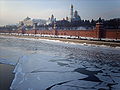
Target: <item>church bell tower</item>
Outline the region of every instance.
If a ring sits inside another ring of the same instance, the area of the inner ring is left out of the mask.
[[[73,18],[73,5],[71,5],[71,9],[70,18],[71,22]]]

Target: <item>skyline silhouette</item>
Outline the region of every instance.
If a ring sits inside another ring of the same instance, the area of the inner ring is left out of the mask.
[[[22,20],[27,16],[31,17],[32,18],[46,19],[47,20],[51,15],[52,14],[59,20],[65,18],[67,15],[69,18],[70,14],[70,5],[72,4],[74,5],[74,9],[78,11],[78,12],[81,17],[81,19],[85,19],[89,20],[94,19],[98,19],[100,17],[105,19],[118,18],[119,18],[120,14],[120,1],[118,0],[105,0],[107,1],[102,0],[98,1],[99,0],[60,0],[33,0],[35,1],[29,0],[1,0],[0,3],[0,25],[13,24],[17,23],[21,20]]]

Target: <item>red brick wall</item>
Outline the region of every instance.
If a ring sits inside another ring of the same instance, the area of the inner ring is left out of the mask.
[[[111,39],[117,39],[115,38],[120,39],[120,30],[112,29],[106,29],[105,32],[105,36],[103,37]]]
[[[56,35],[61,35],[74,36],[87,37],[98,38],[98,33],[101,33],[99,37],[100,38],[104,38],[115,39],[117,39],[115,38],[120,39],[120,30],[117,30],[117,33],[115,29],[111,30],[108,29],[104,30],[103,30],[99,32],[95,29],[96,30],[57,30],[55,33],[55,30],[37,30],[37,34],[44,34],[51,35],[55,35],[56,32]],[[35,34],[35,30],[28,30],[30,31],[25,31],[25,33],[31,34]]]
[[[37,34],[43,34],[54,35],[55,34],[55,30],[37,30]]]
[[[120,30],[116,29],[118,30],[114,29],[101,29],[103,28],[99,29],[101,28],[97,28],[93,30],[38,30],[37,29],[36,34],[40,34],[55,35],[60,35],[73,36],[86,37],[99,38],[103,38],[116,39],[120,39]],[[4,31],[0,31],[0,33],[22,33],[22,30],[18,30],[14,31],[2,30]],[[23,33],[31,34],[35,34],[35,30],[28,30]]]
[[[120,39],[120,29],[117,33],[117,39]]]
[[[17,34],[18,33],[22,33],[22,30],[18,30]]]
[[[58,35],[65,35],[70,36],[74,36],[87,37],[94,37],[95,39],[96,35],[96,31],[94,30],[58,30],[57,33],[58,31]]]
[[[0,33],[9,33],[9,31],[7,30],[0,30]]]
[[[35,34],[35,30],[26,30],[25,33],[28,34]]]

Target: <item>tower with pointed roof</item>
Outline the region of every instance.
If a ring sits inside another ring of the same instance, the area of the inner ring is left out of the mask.
[[[71,8],[70,17],[71,22],[73,18],[73,5],[71,5]]]
[[[70,20],[70,22],[81,21],[81,17],[79,15],[77,10],[76,9],[74,13],[73,5],[71,5],[70,14],[69,22]]]

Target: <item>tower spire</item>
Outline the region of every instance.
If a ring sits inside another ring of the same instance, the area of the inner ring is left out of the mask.
[[[70,18],[72,22],[73,16],[73,5],[71,3],[71,11],[70,16],[71,14]]]

